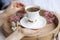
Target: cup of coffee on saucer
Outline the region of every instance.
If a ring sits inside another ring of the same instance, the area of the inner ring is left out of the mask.
[[[20,23],[23,27],[31,29],[36,29],[43,28],[46,24],[46,19],[39,14],[40,10],[40,6],[32,5],[34,6],[28,6],[25,8],[26,14],[21,20]]]

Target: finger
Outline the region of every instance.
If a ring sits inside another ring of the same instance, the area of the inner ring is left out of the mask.
[[[24,7],[25,7],[24,4],[17,2],[11,2],[11,8],[15,8],[19,9],[20,7],[20,9]]]
[[[12,11],[16,12],[21,10],[24,9],[24,5],[21,3],[13,2],[12,1],[10,9],[11,7]]]
[[[10,5],[11,9],[12,8],[17,5],[15,4],[18,2],[14,2],[12,1]]]
[[[18,27],[17,27],[16,31],[20,32],[22,29],[20,26]]]
[[[6,16],[7,17],[12,15],[16,13],[24,8],[24,5],[20,3],[15,2],[11,2],[10,6],[5,10]],[[17,6],[17,4],[18,4],[18,5]]]
[[[16,7],[16,3],[18,2],[10,2],[12,3],[8,6],[7,10],[8,10],[12,9]]]

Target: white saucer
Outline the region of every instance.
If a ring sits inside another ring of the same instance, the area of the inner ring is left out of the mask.
[[[46,19],[44,17],[40,16],[38,21],[34,23],[28,22],[26,17],[23,17],[20,21],[20,23],[23,27],[33,29],[43,28],[46,24]]]

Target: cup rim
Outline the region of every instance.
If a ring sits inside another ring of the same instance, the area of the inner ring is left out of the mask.
[[[39,10],[40,12],[40,6],[36,5],[29,5],[31,6],[26,6],[25,9],[26,12],[31,12],[26,9],[33,7],[39,8],[38,12]],[[37,11],[36,10],[36,12],[37,12]]]

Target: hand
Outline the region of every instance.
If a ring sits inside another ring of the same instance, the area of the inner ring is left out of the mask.
[[[23,28],[19,27],[14,31],[16,32],[14,32],[9,36],[4,40],[18,40],[22,39],[25,35],[21,32],[22,29]]]
[[[4,21],[8,19],[8,17],[12,15],[21,10],[24,8],[24,5],[20,3],[15,2],[11,2],[11,4],[7,7],[9,8],[5,9],[5,11],[1,14],[0,15],[0,27],[4,22]],[[21,5],[16,5],[19,4]]]
[[[25,36],[37,36],[38,35],[40,30],[39,29],[37,30],[27,29],[23,29],[22,31]]]
[[[20,3],[14,2],[12,2],[9,6],[4,12],[6,16],[7,17],[14,14],[18,11],[22,10],[24,7],[24,5]]]

